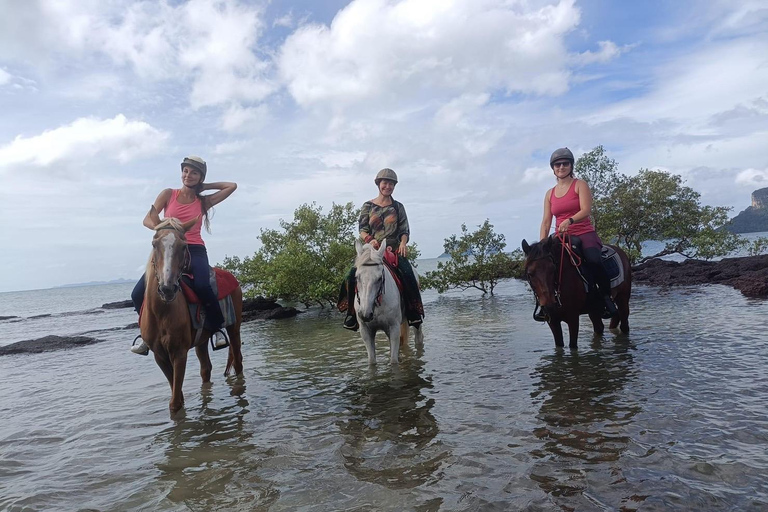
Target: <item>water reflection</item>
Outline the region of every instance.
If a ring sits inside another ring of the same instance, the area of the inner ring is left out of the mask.
[[[426,482],[435,475],[441,463],[450,453],[440,443],[433,441],[439,431],[437,422],[431,411],[435,403],[433,398],[425,396],[424,390],[432,388],[432,378],[423,376],[423,364],[417,351],[416,356],[403,360],[398,367],[389,368],[379,374],[373,368],[371,377],[351,384],[346,393],[350,400],[344,420],[337,424],[345,440],[341,450],[346,470],[358,480],[379,484],[392,489],[414,488]]]
[[[281,497],[276,485],[257,477],[255,459],[264,457],[253,443],[255,428],[246,422],[249,406],[244,378],[231,376],[227,381],[231,394],[237,400],[218,398],[223,405],[217,407],[213,404],[216,393],[210,384],[202,386],[199,405],[187,404],[184,416],[177,417],[174,425],[158,433],[155,444],[165,446],[165,460],[155,465],[160,472],[159,482],[167,484],[167,491],[164,498],[175,504],[183,504],[186,510],[216,510],[233,506],[238,510],[246,506],[249,510],[265,510]]]
[[[530,453],[539,460],[529,476],[552,498],[585,495],[593,508],[597,495],[607,491],[623,494],[615,505],[626,506],[628,501],[637,502],[639,497],[632,495],[631,489],[619,489],[625,481],[616,463],[631,442],[627,427],[641,410],[641,406],[626,392],[627,384],[636,378],[633,353],[634,347],[627,341],[603,345],[599,337],[593,339],[591,352],[573,352],[561,350],[542,358],[534,373],[539,379],[532,397],[542,399],[537,418],[546,424],[533,432],[544,444]]]

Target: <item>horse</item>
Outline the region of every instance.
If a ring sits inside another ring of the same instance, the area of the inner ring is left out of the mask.
[[[366,347],[369,365],[376,365],[375,336],[378,330],[385,331],[390,343],[390,364],[398,364],[400,347],[408,343],[408,325],[405,313],[405,306],[393,275],[385,266],[384,260],[387,247],[382,243],[379,249],[375,250],[369,243],[364,245],[357,239],[355,245],[357,254],[355,262],[356,271],[355,280],[356,291],[355,296],[355,309],[360,327],[361,335]],[[415,326],[415,342],[417,346],[423,345],[423,333],[420,326]]]
[[[188,351],[194,346],[200,365],[200,373],[203,383],[210,383],[212,367],[208,351],[208,343],[211,333],[204,329],[200,333],[193,328],[187,301],[181,290],[181,280],[187,256],[187,243],[184,234],[195,224],[197,218],[184,223],[174,218],[164,220],[156,226],[152,242],[152,249],[146,270],[146,285],[143,311],[140,317],[140,332],[142,338],[152,351],[156,362],[166,377],[171,388],[170,410],[173,414],[183,408],[184,400],[182,389],[186,368]],[[228,359],[224,375],[228,376],[233,368],[236,375],[242,374],[243,369],[241,348],[240,327],[242,319],[242,289],[238,285],[231,294],[235,312],[235,323],[226,328],[230,341]]]
[[[585,284],[576,267],[577,258],[569,244],[557,238],[548,237],[546,240],[529,245],[526,240],[522,240],[522,247],[525,255],[524,272],[538,300],[539,304],[548,317],[547,321],[552,332],[557,347],[564,347],[561,322],[568,324],[569,336],[569,347],[573,349],[577,348],[579,316],[588,313],[596,335],[603,335],[604,325],[602,320],[603,304],[601,299],[590,297],[585,288]],[[616,246],[609,246],[619,254],[624,274],[624,281],[612,289],[611,293],[619,312],[610,319],[610,330],[619,326],[622,333],[629,333],[629,302],[631,291],[631,270],[628,257],[624,251]]]

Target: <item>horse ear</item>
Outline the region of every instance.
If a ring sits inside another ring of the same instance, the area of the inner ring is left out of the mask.
[[[363,245],[362,244],[358,238],[356,238],[355,241],[355,247],[357,255],[359,256],[362,252]]]
[[[182,224],[182,228],[184,233],[185,233],[195,225],[198,221],[200,217],[198,216]]]
[[[522,241],[522,247],[524,254],[526,254],[527,255],[530,250],[530,246],[524,238]]]

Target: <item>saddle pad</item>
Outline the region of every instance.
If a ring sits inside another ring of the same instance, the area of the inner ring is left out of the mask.
[[[601,252],[602,264],[611,283],[611,288],[615,288],[624,282],[624,269],[619,254],[612,248],[606,245],[604,245]]]
[[[233,274],[220,268],[212,267],[209,272],[209,276],[211,287],[219,300],[229,296],[239,285],[239,283]],[[182,281],[182,287],[185,297],[190,304],[197,304],[201,302],[195,293],[192,286],[193,279],[192,275],[184,274]]]

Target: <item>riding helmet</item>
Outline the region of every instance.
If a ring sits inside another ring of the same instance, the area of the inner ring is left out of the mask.
[[[554,169],[553,165],[555,161],[561,160],[565,159],[571,161],[571,167],[573,167],[575,160],[573,154],[569,148],[565,147],[555,150],[552,154],[550,160],[550,167]]]
[[[381,181],[385,179],[393,182],[396,184],[398,180],[396,173],[392,169],[384,168],[378,172],[374,181],[377,186],[379,185]]]
[[[181,164],[182,170],[184,166],[188,166],[193,168],[199,171],[202,175],[201,181],[204,181],[207,173],[207,165],[205,161],[201,157],[195,156],[189,156],[184,158]]]

